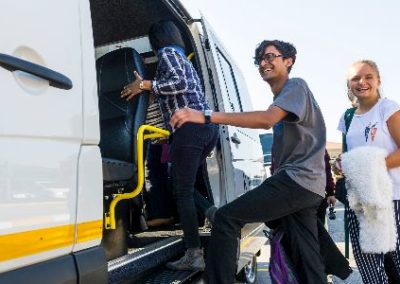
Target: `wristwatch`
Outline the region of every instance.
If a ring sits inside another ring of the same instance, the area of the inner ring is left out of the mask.
[[[142,80],[139,85],[139,89],[142,90],[144,90],[144,81]]]
[[[213,111],[209,109],[205,109],[207,110],[204,110],[205,122],[205,124],[210,124],[211,122],[211,118]]]

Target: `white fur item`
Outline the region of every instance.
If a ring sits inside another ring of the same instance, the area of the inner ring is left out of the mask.
[[[362,251],[366,253],[384,253],[395,250],[397,233],[392,198],[393,184],[386,167],[385,158],[388,154],[386,150],[381,148],[370,146],[362,146],[354,149],[342,155],[342,168],[346,178],[346,186],[348,193],[348,199],[350,208],[354,210],[360,225],[360,246]]]

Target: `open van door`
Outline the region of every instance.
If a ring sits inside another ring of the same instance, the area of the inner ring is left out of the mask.
[[[261,172],[257,154],[254,148],[254,144],[259,144],[258,135],[255,130],[246,129],[232,126],[221,125],[221,136],[222,150],[226,162],[231,158],[231,163],[225,163],[225,187],[230,189],[226,194],[227,203],[229,202],[252,188],[256,185],[253,180],[257,178]],[[243,82],[240,73],[235,64],[218,40],[206,20],[202,17],[201,21],[205,35],[205,38],[203,42],[210,75],[214,78],[213,83],[214,93],[216,105],[216,110],[227,112],[241,112],[245,110],[243,103],[244,99],[248,100],[247,88],[243,85],[238,86]]]

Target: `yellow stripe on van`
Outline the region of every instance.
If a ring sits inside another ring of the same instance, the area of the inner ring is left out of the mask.
[[[74,231],[75,225],[73,224],[66,225],[16,233],[0,236],[0,261],[4,261],[52,250],[73,245],[74,239]],[[98,239],[102,237],[102,220],[92,221],[78,224],[77,229],[77,243]]]
[[[97,221],[92,221],[78,224],[77,233],[77,243],[79,243],[97,239],[99,239],[102,237],[103,221],[101,220],[95,220]]]
[[[63,226],[41,229],[30,231],[11,234],[0,236],[0,261],[3,261],[38,253],[60,248],[71,245],[74,240],[74,225],[63,225]]]

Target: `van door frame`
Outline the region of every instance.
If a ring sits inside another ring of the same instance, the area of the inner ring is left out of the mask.
[[[204,34],[204,40],[203,40],[205,55],[208,67],[208,75],[213,81],[213,86],[214,88],[213,93],[215,104],[215,110],[220,111],[226,111],[226,105],[223,98],[222,88],[225,88],[219,81],[218,69],[223,70],[218,58],[217,49],[217,45],[222,57],[226,58],[227,54],[219,43],[218,39],[214,37],[212,29],[203,16],[202,15],[200,22],[201,22]],[[241,188],[239,185],[243,184],[243,182],[238,181],[236,176],[237,176],[235,165],[238,161],[234,160],[232,147],[239,146],[232,142],[231,137],[237,132],[235,127],[221,125],[220,137],[221,147],[224,163],[224,183],[226,202],[231,202],[239,196],[244,193],[245,187]],[[242,110],[242,106],[239,98],[239,106],[241,112]],[[236,82],[234,82],[236,88]],[[225,190],[229,188],[230,190]],[[235,80],[234,75],[233,78]]]

